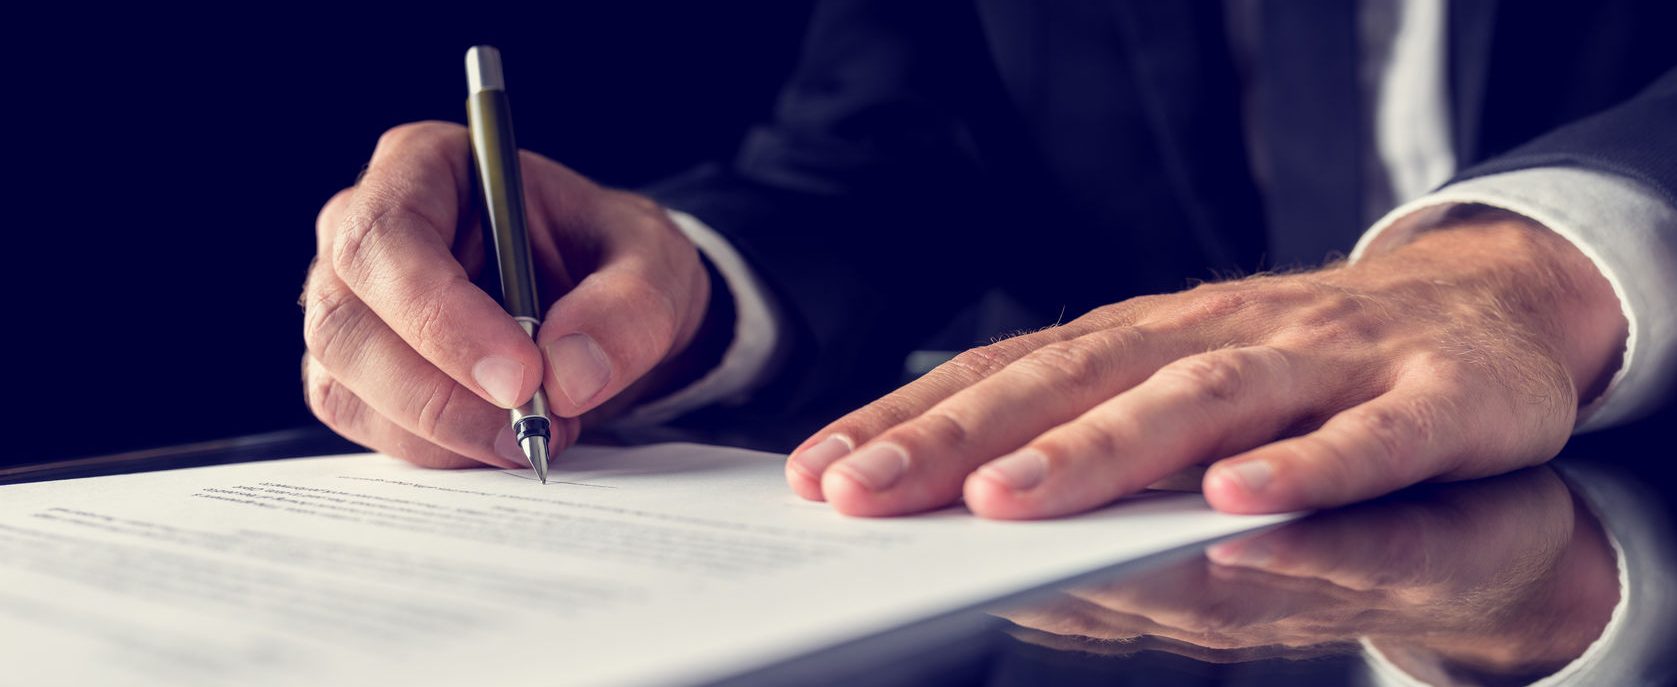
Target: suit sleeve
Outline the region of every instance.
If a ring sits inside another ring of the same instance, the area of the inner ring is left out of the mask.
[[[690,214],[725,237],[750,265],[777,307],[778,346],[771,369],[773,381],[753,393],[753,405],[806,413],[850,407],[899,381],[904,355],[979,292],[1000,248],[984,242],[988,192],[966,141],[963,117],[987,82],[981,34],[970,3],[869,0],[824,3],[816,9],[798,68],[781,95],[771,121],[751,130],[733,162],[706,166],[648,191],[669,208]]]
[[[1628,177],[1655,189],[1669,203],[1677,206],[1677,132],[1672,126],[1677,120],[1677,67],[1666,72],[1636,96],[1614,107],[1558,128],[1511,150],[1465,169],[1451,183],[1511,171],[1543,167],[1575,167]]]

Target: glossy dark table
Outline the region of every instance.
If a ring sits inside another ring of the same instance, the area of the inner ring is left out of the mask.
[[[1092,573],[1068,583],[899,628],[729,680],[738,685],[866,684],[871,685],[1523,685],[1528,684],[1671,685],[1677,669],[1677,571],[1670,511],[1660,481],[1625,466],[1621,447],[1593,448],[1585,441],[1549,465],[1480,481],[1422,485],[1393,495],[1208,545],[1195,545]],[[40,466],[0,469],[1,483],[362,451],[321,428],[304,429]],[[787,438],[644,429],[632,435],[597,435],[595,442],[628,443],[696,438],[757,448],[782,449]]]

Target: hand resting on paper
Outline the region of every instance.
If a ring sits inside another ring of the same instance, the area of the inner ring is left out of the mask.
[[[786,476],[795,492],[852,515],[887,516],[943,507],[961,498],[980,516],[1013,519],[1055,517],[1097,507],[1191,466],[1209,464],[1201,486],[1212,506],[1236,513],[1279,512],[1337,505],[1377,496],[1420,481],[1491,475],[1543,462],[1556,454],[1572,432],[1581,401],[1596,396],[1617,368],[1627,326],[1611,287],[1590,261],[1567,241],[1524,217],[1465,205],[1443,226],[1353,263],[1300,274],[1265,275],[1105,305],[1069,323],[969,350],[908,385],[831,423],[792,452]]]

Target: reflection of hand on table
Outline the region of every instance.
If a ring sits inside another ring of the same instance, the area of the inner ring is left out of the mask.
[[[1601,633],[1619,596],[1615,556],[1599,526],[1552,471],[1537,468],[1481,482],[1425,487],[1390,498],[1311,518],[1250,537],[1213,545],[1203,557],[1112,583],[1064,590],[1047,603],[1002,614],[1029,631],[1022,634],[1028,641],[1091,651],[1157,648],[1204,660],[1246,660],[1266,656],[1309,657],[1364,637],[1387,654],[1431,653],[1454,671],[1503,675],[1545,675],[1576,659]]]

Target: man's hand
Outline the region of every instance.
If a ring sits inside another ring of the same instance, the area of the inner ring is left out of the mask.
[[[690,343],[705,314],[710,285],[695,248],[652,201],[628,193],[604,189],[555,162],[527,152],[521,158],[531,243],[540,294],[550,306],[535,342],[472,280],[487,268],[472,184],[466,128],[446,123],[418,123],[395,128],[382,137],[362,179],[327,202],[317,219],[317,256],[304,291],[305,381],[310,408],[327,426],[357,442],[428,467],[461,467],[480,463],[516,467],[525,462],[511,435],[506,409],[521,405],[542,385],[557,416],[575,418],[618,396]],[[554,441],[557,449],[575,440],[577,421],[561,419]]]
[[[1450,224],[1376,257],[1311,273],[1251,278],[1105,306],[1067,324],[970,350],[905,387],[828,425],[793,452],[786,475],[795,492],[853,515],[883,516],[942,507],[965,495],[966,505],[982,517],[1048,518],[1097,507],[1191,466],[1210,463],[1202,488],[1215,508],[1244,514],[1340,505],[1423,481],[1490,475],[1545,461],[1558,451],[1572,431],[1580,400],[1599,392],[1616,368],[1627,327],[1610,285],[1584,256],[1562,238],[1521,217],[1480,208],[1461,208]]]

